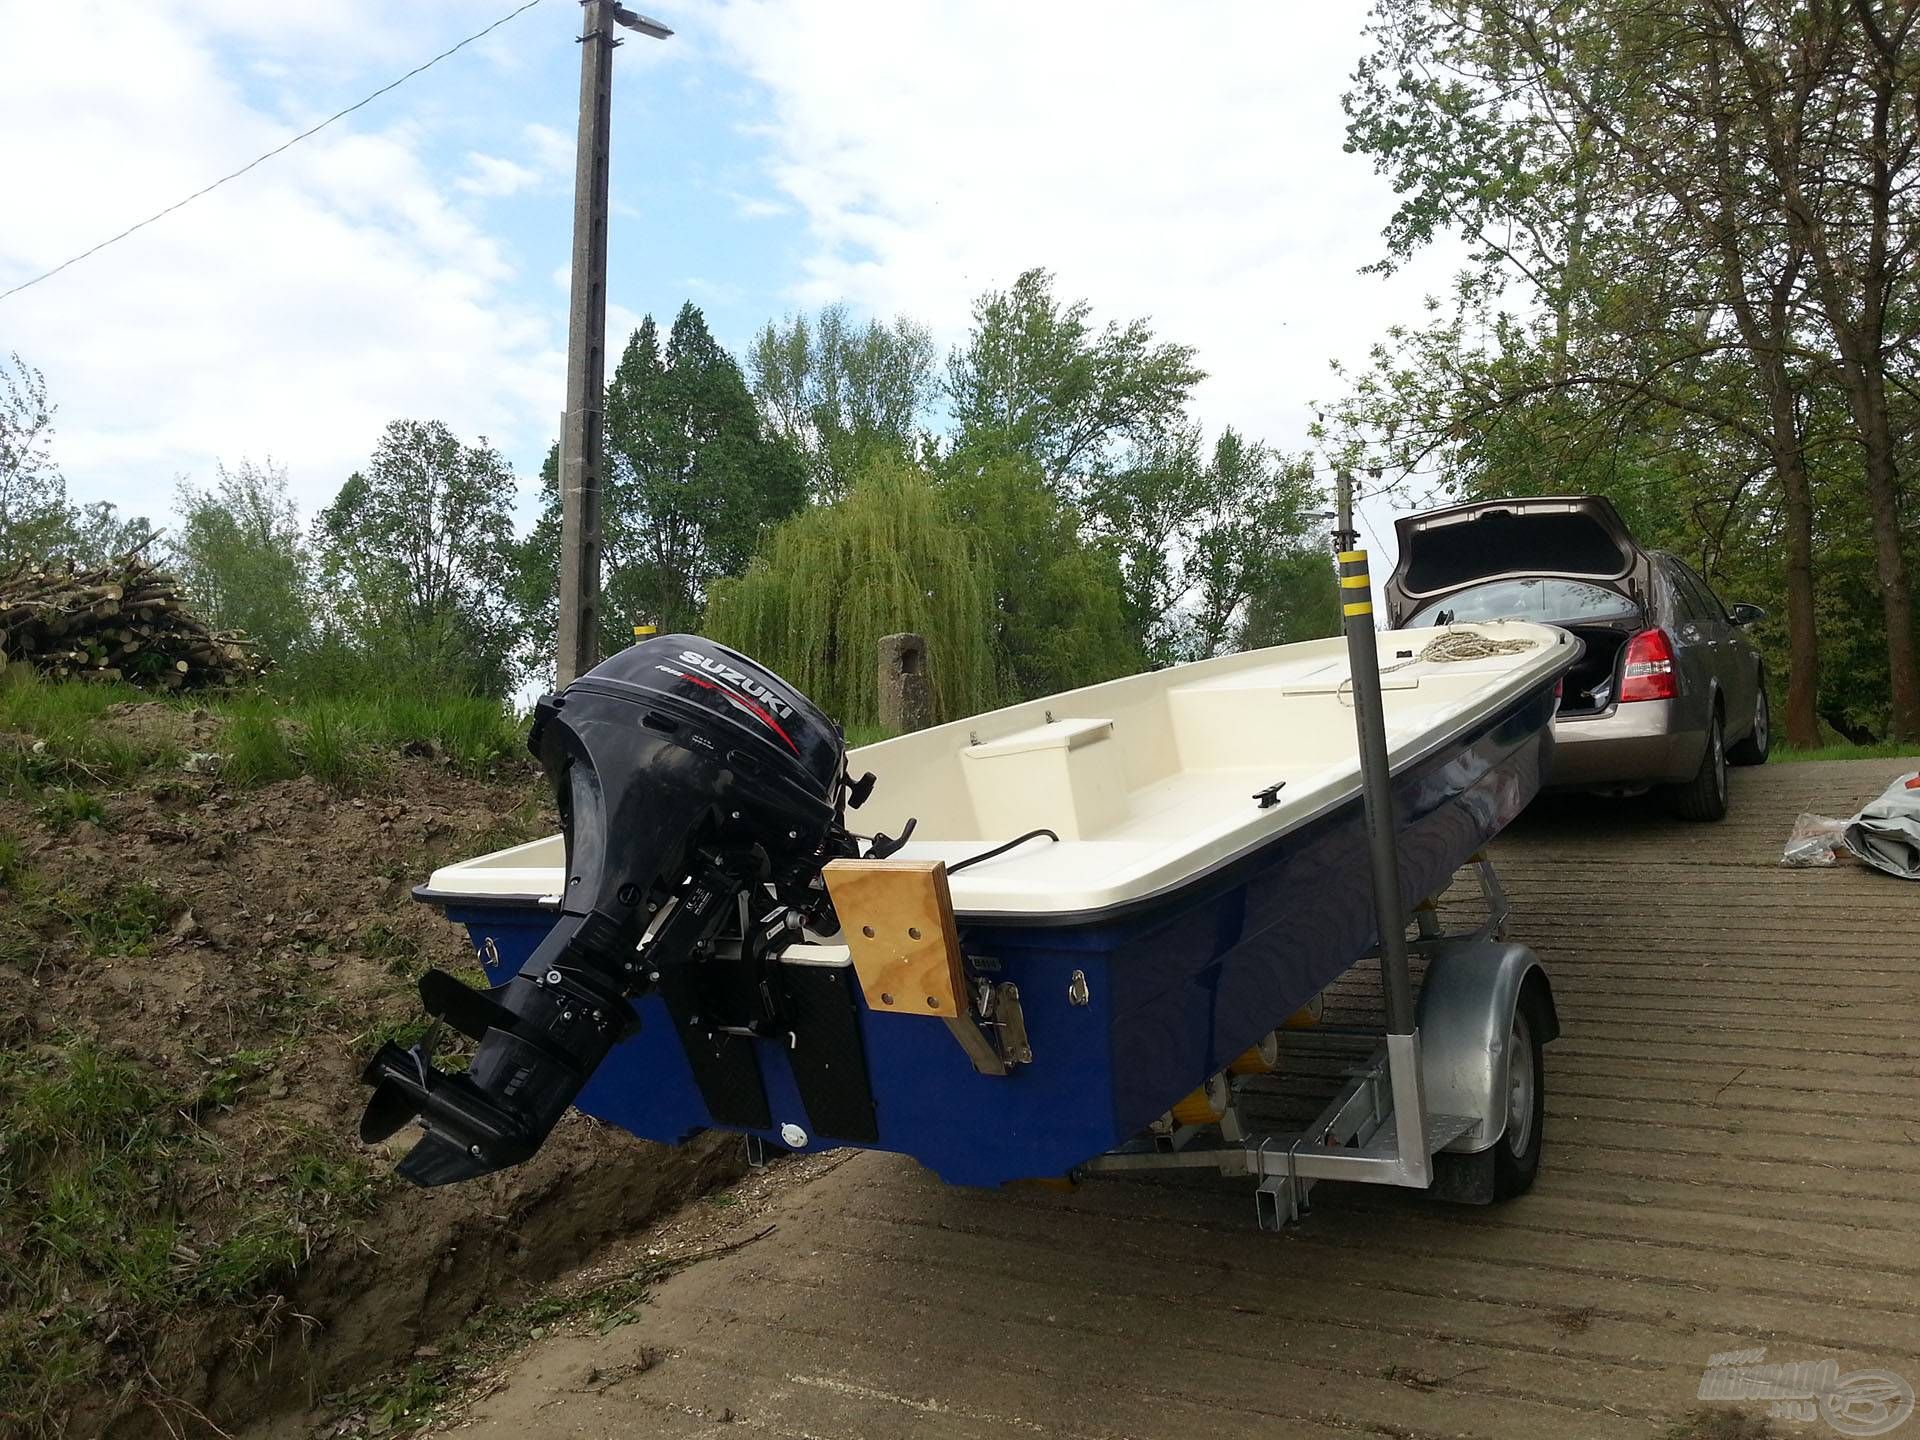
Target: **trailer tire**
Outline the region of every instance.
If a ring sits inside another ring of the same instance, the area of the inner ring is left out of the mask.
[[[1545,1078],[1542,1041],[1550,1023],[1538,984],[1523,986],[1516,1005],[1510,1040],[1508,1080],[1508,1125],[1500,1140],[1492,1147],[1494,1200],[1504,1200],[1524,1193],[1532,1187],[1540,1167],[1544,1135],[1545,1104]]]

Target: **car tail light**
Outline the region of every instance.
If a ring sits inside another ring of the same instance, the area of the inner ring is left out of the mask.
[[[1672,645],[1666,633],[1657,627],[1634,634],[1626,644],[1620,696],[1620,701],[1625,702],[1675,698],[1677,686]]]

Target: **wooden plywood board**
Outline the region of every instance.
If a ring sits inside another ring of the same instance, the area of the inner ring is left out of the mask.
[[[968,1014],[962,960],[944,862],[896,860],[835,860],[822,871],[867,1002],[876,1011],[945,1019]]]

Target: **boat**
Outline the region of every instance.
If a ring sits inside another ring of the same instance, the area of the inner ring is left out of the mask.
[[[435,971],[420,986],[428,1010],[480,1042],[466,1074],[442,1073],[424,1051],[386,1046],[366,1071],[377,1088],[361,1133],[377,1142],[416,1118],[426,1129],[400,1171],[423,1185],[465,1179],[527,1158],[569,1104],[644,1138],[676,1145],[707,1129],[739,1130],[767,1151],[861,1146],[911,1155],[951,1183],[980,1187],[1065,1174],[1178,1114],[1377,944],[1348,643],[1338,637],[1209,659],[1048,696],[846,752],[833,723],[772,672],[710,640],[677,634],[635,645],[540,704],[531,742],[557,785],[564,833],[439,868],[414,894],[468,930],[492,989],[483,993]],[[1555,627],[1508,621],[1386,633],[1378,664],[1402,913],[1439,890],[1534,797],[1548,768],[1557,689],[1580,645]]]

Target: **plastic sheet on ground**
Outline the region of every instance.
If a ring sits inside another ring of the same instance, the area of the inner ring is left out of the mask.
[[[1879,798],[1867,805],[1845,826],[1845,839],[1848,849],[1864,863],[1904,879],[1920,880],[1920,772],[1911,772],[1896,779]]]
[[[1797,817],[1783,851],[1782,865],[1793,868],[1809,868],[1831,866],[1837,862],[1837,852],[1845,847],[1845,833],[1850,821],[1803,812]]]

